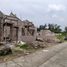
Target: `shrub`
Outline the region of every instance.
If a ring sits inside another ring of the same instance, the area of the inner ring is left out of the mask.
[[[0,56],[3,56],[7,55],[12,54],[12,50],[9,48],[5,48],[1,50],[0,51]]]

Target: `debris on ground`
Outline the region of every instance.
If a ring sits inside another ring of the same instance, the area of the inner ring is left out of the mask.
[[[42,30],[38,33],[37,38],[40,37],[41,38],[48,43],[59,43],[61,41],[56,37],[55,33],[54,33],[49,30]]]
[[[19,46],[26,44],[26,43],[22,41],[18,41],[17,45],[21,45]]]
[[[1,45],[0,50],[0,56],[6,55],[8,54],[8,57],[12,56],[11,57],[11,58],[15,58],[20,56],[24,56],[34,52],[37,50],[44,48],[45,48],[55,45],[60,42],[60,40],[56,38],[55,33],[52,32],[48,30],[42,30],[41,33],[40,31],[36,37],[36,40],[31,43],[27,43],[22,41],[18,41],[17,43],[14,44],[16,45],[8,43],[4,45],[4,43],[0,43],[1,44],[0,47]],[[4,60],[3,56],[2,59]],[[1,48],[2,47],[4,48]],[[7,56],[5,56],[5,57],[6,57]]]

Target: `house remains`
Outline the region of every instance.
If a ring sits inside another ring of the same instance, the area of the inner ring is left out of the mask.
[[[40,38],[41,40],[44,40],[45,42],[48,42],[48,43],[58,43],[59,42],[59,39],[57,39],[56,34],[47,29],[46,30],[41,30],[40,32],[38,32],[38,36],[37,37]],[[42,38],[42,39],[41,38]]]
[[[9,14],[11,15],[7,15],[3,14],[0,10],[0,42],[6,42],[4,41],[14,42],[12,41],[18,42],[19,41],[30,42],[34,41],[36,38],[36,34],[37,30],[33,23],[27,20],[21,21],[23,20],[20,20],[17,16],[12,13]]]

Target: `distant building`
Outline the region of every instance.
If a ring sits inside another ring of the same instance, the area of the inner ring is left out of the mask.
[[[20,41],[31,42],[35,40],[36,36],[37,29],[35,27],[33,23],[27,20],[21,21],[23,20],[20,20],[17,16],[12,13],[9,14],[11,15],[7,15],[3,14],[0,10],[0,42],[7,41],[13,42],[14,41]]]

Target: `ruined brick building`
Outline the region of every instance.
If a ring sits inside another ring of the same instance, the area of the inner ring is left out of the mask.
[[[34,41],[36,37],[36,33],[37,31],[33,23],[27,20],[21,21],[23,20],[20,20],[17,16],[12,13],[9,14],[11,15],[7,15],[3,14],[0,10],[0,42],[2,42],[6,41],[6,40],[11,42],[14,41],[23,41],[30,42]]]

